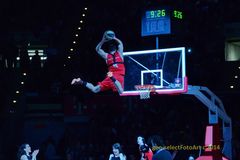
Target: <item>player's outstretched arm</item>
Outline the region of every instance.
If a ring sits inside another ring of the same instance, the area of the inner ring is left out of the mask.
[[[118,47],[118,51],[122,54],[123,53],[123,49],[124,49],[122,41],[116,37],[113,38],[119,43]]]
[[[105,61],[107,58],[107,53],[102,49],[102,45],[107,41],[105,37],[105,32],[104,34],[101,41],[97,44],[96,48],[96,52],[103,58],[104,58]]]

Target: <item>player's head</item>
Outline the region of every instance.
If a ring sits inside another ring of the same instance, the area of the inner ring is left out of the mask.
[[[117,41],[113,39],[111,41],[110,39],[107,43],[107,49],[108,53],[110,53],[114,52],[118,50],[118,45],[119,45]]]
[[[20,160],[20,158],[21,156],[27,154],[31,153],[31,148],[29,144],[23,144],[19,147],[18,154],[17,155]]]
[[[150,145],[151,143],[152,147],[157,146],[164,146],[164,143],[162,137],[158,135],[154,135],[150,137],[149,137],[148,141]]]
[[[112,150],[114,155],[120,155],[118,154],[122,153],[122,149],[120,144],[118,143],[116,143],[112,145]]]
[[[142,136],[138,136],[137,139],[138,146],[139,145],[144,145],[145,144],[145,140]]]

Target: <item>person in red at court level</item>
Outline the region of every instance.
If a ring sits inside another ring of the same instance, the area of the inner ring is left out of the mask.
[[[148,147],[148,145],[146,143],[144,138],[140,136],[137,137],[137,142],[139,146],[139,150],[141,154],[141,159],[139,160],[152,160],[153,154],[153,153],[150,147]]]

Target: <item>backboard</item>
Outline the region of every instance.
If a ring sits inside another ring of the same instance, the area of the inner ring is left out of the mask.
[[[187,81],[185,63],[185,47],[179,47],[177,48],[170,48],[162,49],[148,50],[125,52],[123,53],[126,70],[124,85],[124,92],[120,95],[122,96],[139,95],[141,91],[137,90],[135,86],[144,85],[152,85],[155,87],[154,92],[160,94],[171,94],[182,93],[187,92]]]

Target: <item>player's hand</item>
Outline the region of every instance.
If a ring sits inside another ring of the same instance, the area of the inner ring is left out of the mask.
[[[32,154],[33,157],[36,157],[39,152],[39,149],[35,150],[34,150]]]
[[[103,43],[108,41],[106,33],[108,31],[104,32],[102,39],[102,41]]]
[[[81,79],[79,78],[74,78],[71,83],[71,85],[81,84]]]
[[[107,41],[106,37],[105,36],[104,34],[101,41],[103,42],[101,43],[103,43]]]
[[[110,154],[109,159],[110,160],[115,156],[112,154]]]
[[[119,156],[121,158],[123,158],[124,157],[122,153],[120,153]]]
[[[109,77],[113,77],[113,73],[112,72],[108,72],[107,75]]]
[[[120,152],[119,156],[120,160],[125,160],[125,157],[122,152],[121,154]]]
[[[139,160],[144,160],[144,153],[141,153],[141,159]]]

